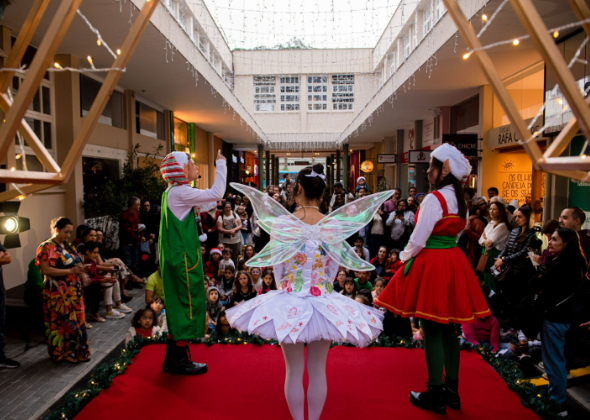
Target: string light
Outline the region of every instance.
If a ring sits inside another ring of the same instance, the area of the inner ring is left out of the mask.
[[[120,55],[121,54],[121,50],[119,49],[116,50],[117,55]]]
[[[484,13],[481,17],[481,18],[483,21],[487,21],[488,20],[488,16],[485,14]]]
[[[560,37],[559,36],[559,31],[557,30],[556,29],[553,33],[553,37],[556,38]]]
[[[463,59],[466,60],[470,57],[471,54],[470,53],[466,53],[463,55]]]
[[[13,172],[16,170],[15,167],[11,167],[10,171],[11,170]]]
[[[102,43],[99,37],[97,40],[97,45],[100,46],[102,45]]]
[[[21,158],[23,156],[21,154],[17,154],[16,157],[17,160]]]
[[[62,68],[60,64],[56,62],[55,61],[54,66],[56,69],[60,69]]]
[[[515,38],[512,42],[513,45],[515,46],[519,45],[520,42],[518,38],[516,40]]]

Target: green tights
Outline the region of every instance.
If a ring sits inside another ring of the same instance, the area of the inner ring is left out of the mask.
[[[428,382],[432,385],[442,385],[443,367],[444,367],[446,377],[454,380],[458,379],[460,356],[460,350],[458,341],[453,324],[441,324],[433,321],[421,320],[421,326],[423,331],[425,352],[428,374]]]

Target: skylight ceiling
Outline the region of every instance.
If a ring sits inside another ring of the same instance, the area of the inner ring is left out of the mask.
[[[374,48],[401,0],[204,0],[211,14],[224,34],[231,49],[257,49],[299,47],[324,48]]]

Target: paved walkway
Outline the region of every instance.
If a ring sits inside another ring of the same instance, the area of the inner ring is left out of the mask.
[[[114,349],[121,344],[130,325],[132,313],[124,318],[119,320],[108,320],[104,323],[91,322],[93,328],[88,331],[91,354],[91,363],[73,365],[66,363],[56,365],[50,362],[44,342],[39,344],[43,339],[42,330],[31,331],[27,330],[32,348],[25,351],[25,340],[15,331],[9,331],[6,337],[6,355],[22,363],[19,369],[0,369],[0,419],[36,419],[44,414],[47,409],[64,395],[82,378],[89,373]],[[127,304],[134,311],[145,305],[144,296],[144,289],[136,289],[128,293],[135,298]]]

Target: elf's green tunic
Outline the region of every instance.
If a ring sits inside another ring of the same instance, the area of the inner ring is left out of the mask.
[[[159,241],[159,247],[160,267],[166,299],[165,303],[166,309],[168,329],[174,340],[185,340],[199,338],[205,336],[206,308],[203,268],[198,231],[193,208],[181,222],[168,208],[168,193],[173,187],[164,192],[162,197],[161,218]]]

